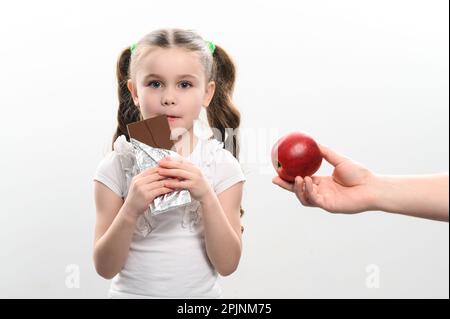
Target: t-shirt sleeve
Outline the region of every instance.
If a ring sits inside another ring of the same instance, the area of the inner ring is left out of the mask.
[[[125,195],[125,186],[126,180],[124,172],[121,165],[120,160],[116,152],[112,151],[106,155],[100,163],[95,171],[93,180],[103,183],[115,193],[119,196],[123,198]]]
[[[239,162],[227,149],[222,149],[217,152],[216,163],[214,178],[214,190],[217,195],[239,182],[245,182],[246,179],[243,172]]]

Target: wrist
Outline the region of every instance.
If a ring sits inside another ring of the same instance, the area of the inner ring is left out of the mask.
[[[385,209],[382,207],[385,200],[384,198],[387,187],[386,181],[384,176],[380,175],[373,175],[370,179],[367,184],[368,188],[368,206],[366,210],[377,211]]]
[[[207,192],[199,200],[200,204],[203,206],[207,206],[214,202],[216,199],[216,195],[213,190],[209,187]]]
[[[125,201],[120,211],[121,216],[128,222],[134,224],[136,223],[138,219],[140,214],[139,215],[133,207],[132,207]]]

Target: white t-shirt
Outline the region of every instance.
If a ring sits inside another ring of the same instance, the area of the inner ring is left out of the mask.
[[[186,206],[175,208],[168,212],[153,216],[148,215],[148,222],[144,223],[142,215],[139,221],[131,243],[127,260],[122,270],[112,280],[109,298],[221,298],[221,289],[218,283],[218,274],[210,262],[206,252],[201,217],[201,207],[198,201],[193,200]],[[223,149],[223,144],[214,139],[205,140],[199,139],[193,151],[187,158],[198,166],[217,195],[239,182],[246,181],[239,163],[228,150]],[[131,179],[127,178],[119,155],[115,149],[109,153],[100,163],[94,175],[94,179],[104,184],[119,196],[123,198],[127,196]]]

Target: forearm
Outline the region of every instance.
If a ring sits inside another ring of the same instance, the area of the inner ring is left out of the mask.
[[[214,267],[221,275],[225,276],[233,273],[238,266],[241,254],[241,245],[240,238],[230,223],[215,193],[211,192],[204,201],[201,201],[206,250],[209,258]]]
[[[123,267],[128,256],[130,245],[135,227],[137,218],[128,212],[126,205],[123,205],[109,228],[102,237],[97,240],[94,249],[94,260],[96,269],[99,274],[106,279],[110,279],[116,275]]]
[[[438,175],[416,176],[375,176],[372,184],[372,188],[374,193],[374,209],[388,212],[401,214],[448,222],[449,218],[449,178],[448,174],[440,174]]]

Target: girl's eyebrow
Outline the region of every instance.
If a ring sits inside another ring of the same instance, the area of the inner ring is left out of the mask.
[[[163,79],[164,77],[158,74],[151,73],[151,74],[146,75],[144,79],[153,78],[158,78]],[[197,75],[193,74],[181,74],[183,75],[179,75],[178,78],[182,78],[191,77],[197,79],[198,77]]]

